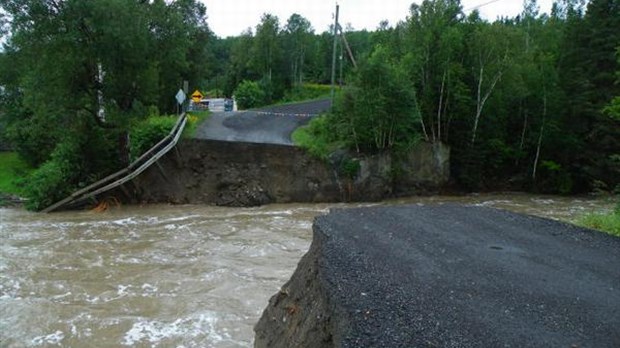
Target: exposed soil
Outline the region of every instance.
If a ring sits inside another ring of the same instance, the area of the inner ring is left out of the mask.
[[[400,168],[404,175],[396,181],[390,173],[391,159],[389,154],[357,158],[360,170],[352,177],[341,170],[342,164],[335,160],[331,163],[313,157],[300,148],[281,145],[190,139],[181,142],[155,165],[149,168],[130,184],[109,194],[119,199],[125,197],[131,203],[202,203],[226,206],[254,206],[272,203],[309,202],[375,201],[398,195],[420,194],[437,190],[449,179],[449,150],[436,144],[421,143],[411,150],[411,158]]]

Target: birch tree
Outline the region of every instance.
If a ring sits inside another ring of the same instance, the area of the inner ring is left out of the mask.
[[[472,67],[474,79],[476,81],[475,104],[476,106],[471,134],[471,146],[475,144],[477,134],[480,120],[485,106],[489,98],[492,94],[501,78],[505,68],[509,60],[509,49],[507,45],[508,40],[500,25],[480,25],[474,31],[470,45],[470,54],[476,64]]]
[[[427,1],[419,5],[413,4],[410,9],[410,15],[407,21],[408,40],[405,40],[409,52],[403,57],[403,62],[409,71],[417,88],[422,116],[419,121],[426,141],[437,142],[442,141],[446,133],[444,129],[448,123],[447,110],[453,94],[455,85],[459,84],[461,65],[460,57],[463,47],[463,37],[459,27],[462,17],[460,1],[450,0]]]
[[[307,54],[310,47],[313,34],[313,30],[309,21],[305,18],[298,14],[294,14],[288,19],[284,29],[284,37],[290,69],[291,80],[293,85],[301,85],[304,80],[304,76]]]

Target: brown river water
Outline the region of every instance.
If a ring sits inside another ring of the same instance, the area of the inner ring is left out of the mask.
[[[290,204],[248,208],[229,208],[193,205],[179,206],[160,205],[119,207],[101,213],[90,211],[37,214],[18,209],[0,209],[0,347],[250,347],[253,343],[253,328],[269,299],[290,277],[302,255],[308,250],[312,236],[311,226],[314,216],[327,213],[331,207],[356,207],[362,204]],[[453,202],[494,207],[568,221],[584,213],[611,210],[614,204],[607,199],[502,194],[498,195],[473,195],[462,197],[422,197],[393,200],[377,204],[437,204]]]

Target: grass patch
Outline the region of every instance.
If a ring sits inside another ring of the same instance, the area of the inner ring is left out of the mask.
[[[207,119],[212,114],[208,111],[192,111],[188,112],[188,116],[186,125],[183,134],[183,138],[194,138],[197,129],[199,125]]]
[[[345,146],[342,142],[334,141],[331,137],[331,133],[325,130],[328,125],[326,116],[315,117],[308,125],[296,129],[291,136],[294,144],[305,149],[312,155],[321,159],[327,159],[330,154],[336,150]]]
[[[585,215],[578,219],[576,223],[577,225],[602,231],[615,236],[620,237],[620,202],[616,205],[615,211],[608,213],[593,213]]]
[[[27,165],[24,161],[20,159],[17,153],[13,152],[0,152],[0,192],[9,194],[20,195],[24,192],[21,184],[20,186],[20,181],[28,175],[33,169]]]

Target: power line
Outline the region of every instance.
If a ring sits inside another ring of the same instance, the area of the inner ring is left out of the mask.
[[[480,4],[467,9],[463,10],[463,12],[466,12],[481,8],[481,7],[497,2],[502,0],[492,0],[485,3]]]

